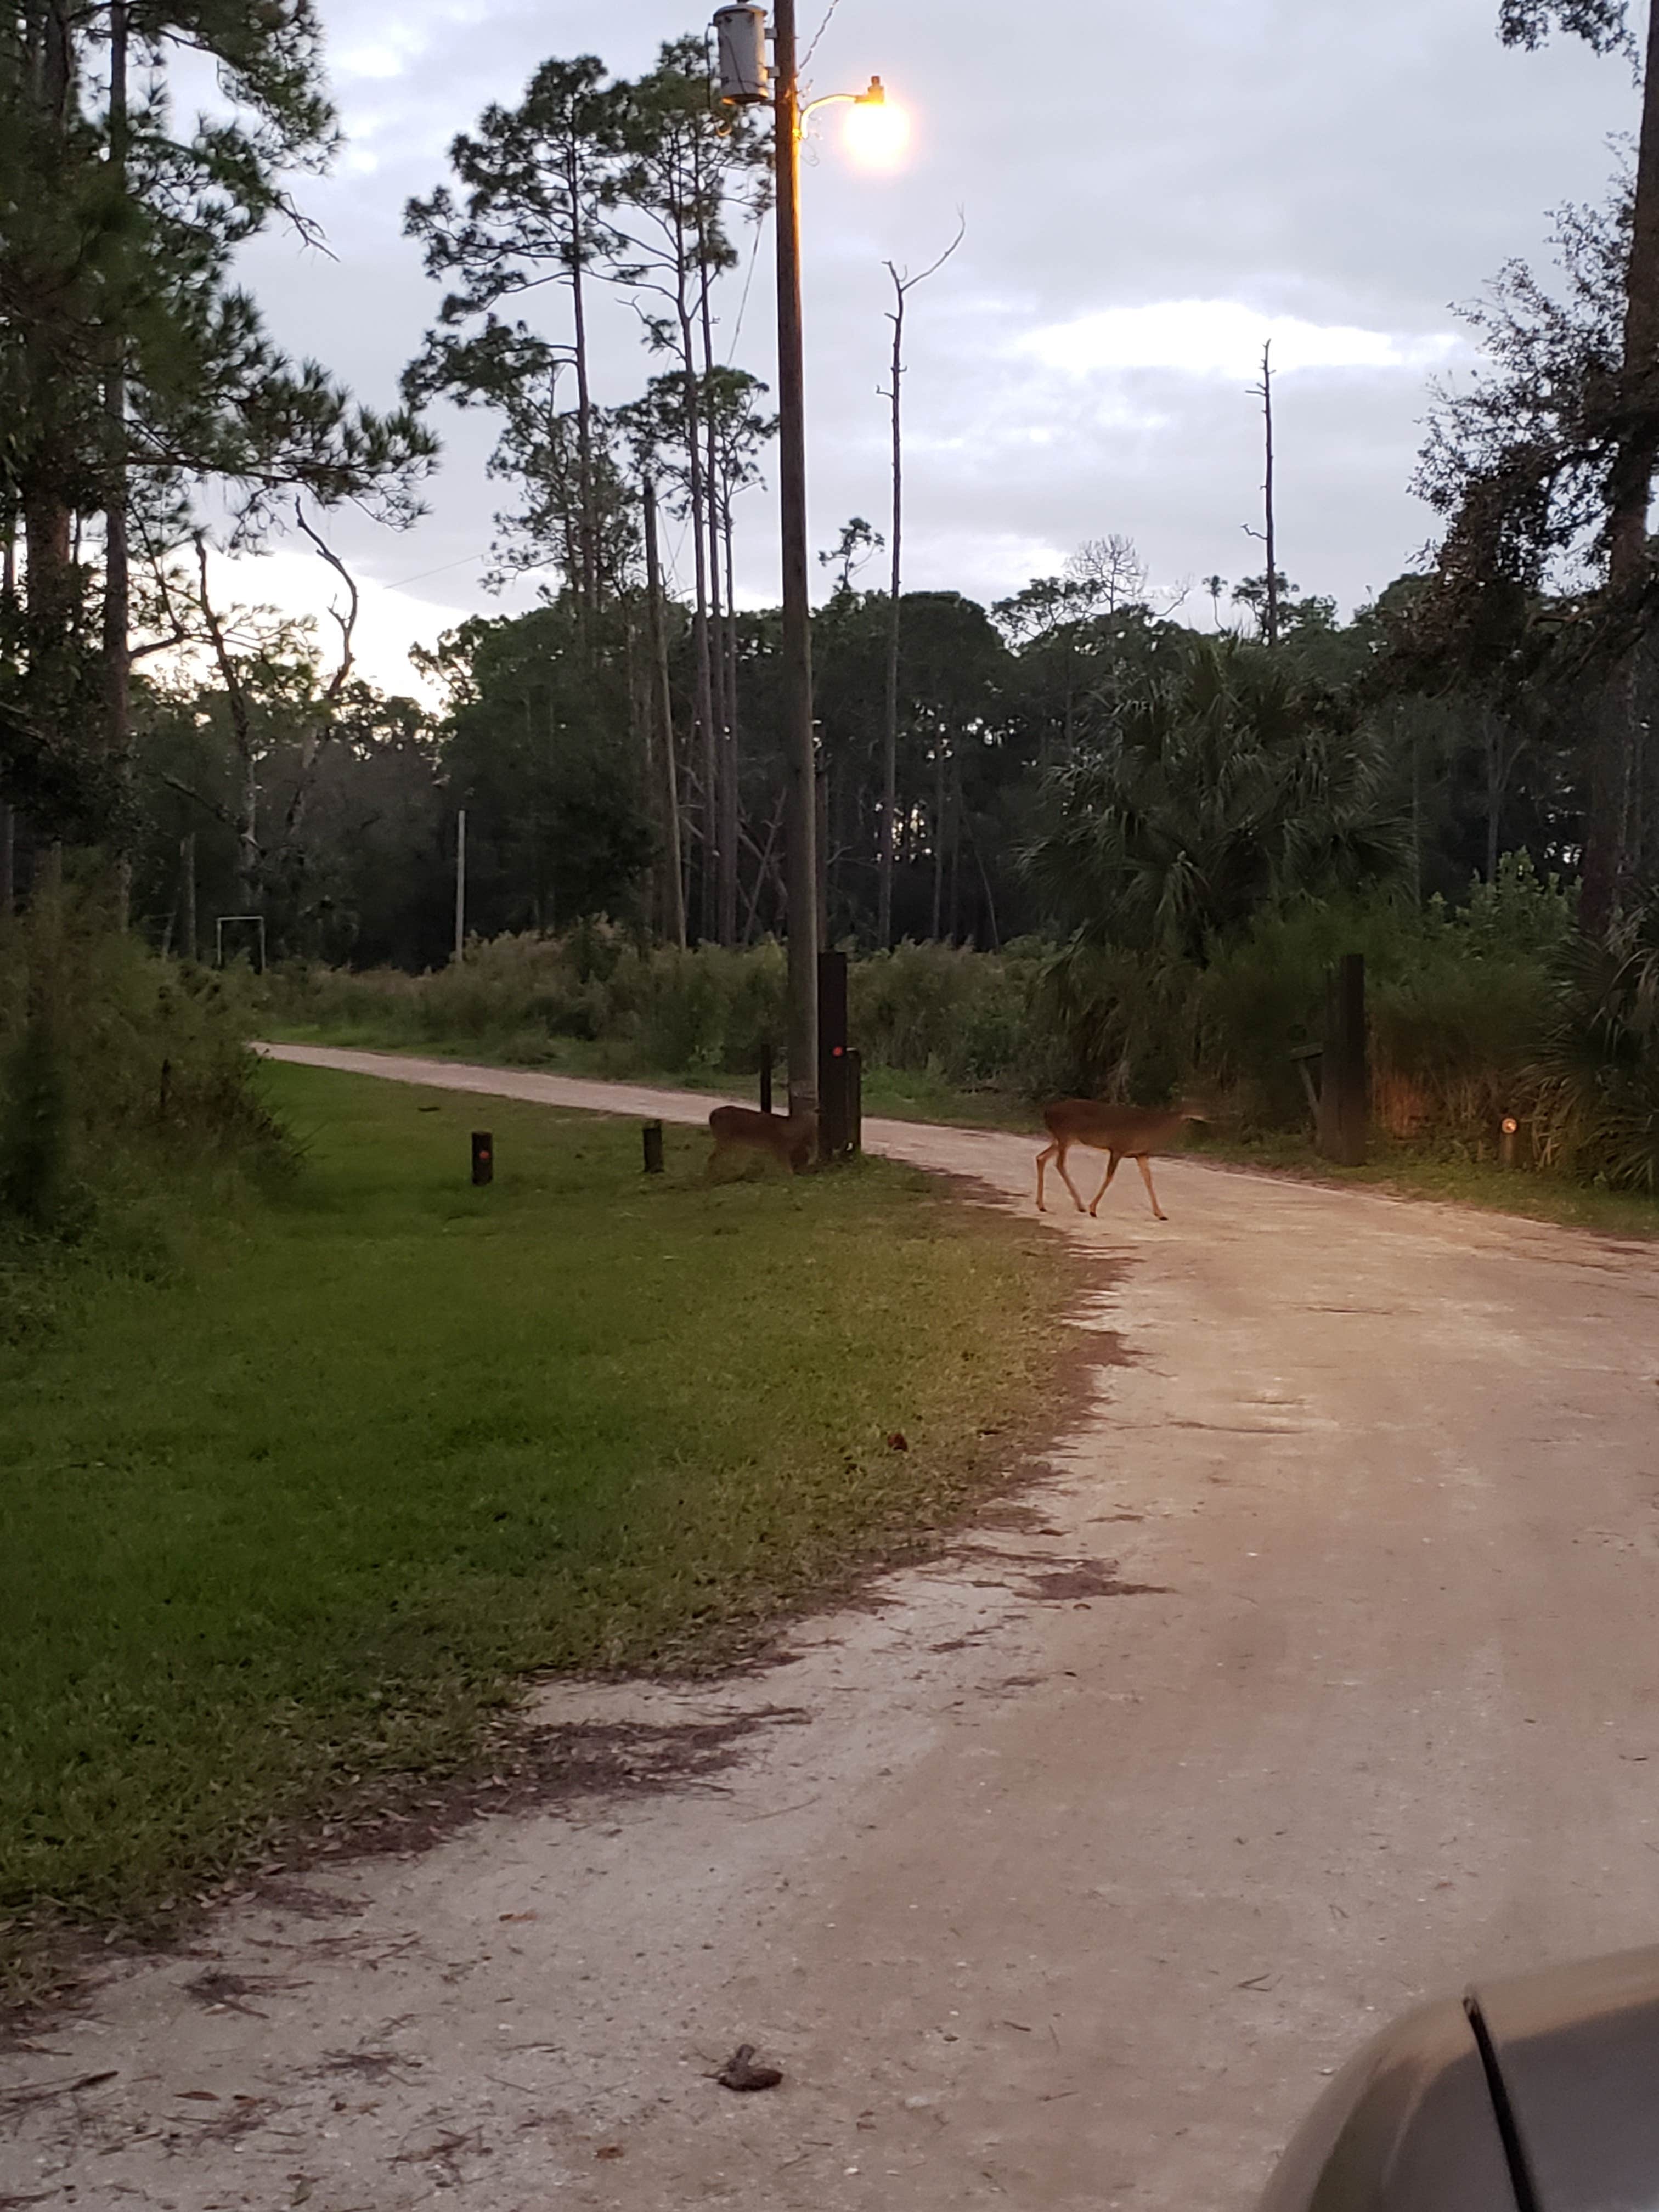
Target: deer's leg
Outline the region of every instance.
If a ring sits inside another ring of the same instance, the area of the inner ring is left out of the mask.
[[[1112,1152],[1109,1156],[1109,1164],[1103,1181],[1093,1201],[1088,1210],[1091,1217],[1095,1216],[1099,1203],[1115,1176],[1120,1159],[1120,1155]]]
[[[1036,1211],[1044,1211],[1043,1194],[1045,1169],[1047,1163],[1056,1157],[1060,1149],[1057,1143],[1052,1143],[1036,1157]]]
[[[1058,1153],[1057,1166],[1058,1171],[1073,1198],[1078,1210],[1080,1213],[1085,1211],[1083,1201],[1069,1174],[1066,1164],[1068,1148],[1064,1140],[1057,1140],[1055,1148]]]
[[[1154,1217],[1161,1221],[1168,1218],[1159,1207],[1153,1185],[1149,1157],[1146,1155],[1138,1156],[1137,1162],[1147,1190]]]

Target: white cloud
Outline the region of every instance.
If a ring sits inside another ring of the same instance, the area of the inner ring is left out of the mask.
[[[1162,369],[1191,375],[1236,377],[1259,371],[1263,344],[1271,340],[1275,373],[1315,370],[1401,370],[1419,372],[1442,365],[1459,349],[1461,341],[1452,333],[1404,335],[1346,325],[1322,325],[1290,316],[1262,314],[1236,301],[1187,299],[1096,310],[1073,319],[1040,327],[1015,339],[1013,349],[1052,368],[1079,375],[1107,371]]]
[[[354,572],[361,601],[353,641],[356,672],[384,691],[437,703],[437,695],[408,659],[411,645],[434,646],[442,632],[467,618],[463,609],[416,598],[407,591],[374,580],[359,571]],[[278,607],[284,615],[310,617],[314,624],[319,657],[326,671],[337,665],[339,632],[329,610],[346,603],[338,579],[313,554],[280,547],[264,555],[218,557],[214,563],[214,590],[233,605]]]
[[[915,155],[902,174],[874,181],[852,170],[826,128],[804,194],[811,545],[827,547],[852,513],[884,523],[891,287],[884,262],[924,268],[969,216],[963,247],[914,298],[906,327],[907,568],[916,583],[1002,596],[1085,537],[1128,531],[1160,577],[1231,571],[1261,556],[1241,527],[1260,515],[1260,345],[1270,335],[1285,384],[1279,475],[1284,558],[1296,580],[1352,603],[1411,560],[1431,525],[1407,489],[1422,436],[1423,373],[1464,360],[1448,302],[1472,298],[1509,255],[1547,260],[1546,208],[1601,196],[1609,136],[1634,127],[1638,101],[1628,72],[1564,37],[1533,55],[1503,49],[1492,0],[1395,0],[1385,11],[1335,0],[1189,0],[1153,7],[1059,0],[1041,18],[1051,67],[1024,68],[997,0],[841,0],[811,66],[820,90],[855,88],[875,69],[919,116]],[[247,249],[244,270],[285,345],[321,357],[368,403],[386,405],[440,300],[400,222],[404,200],[446,178],[446,146],[491,100],[515,102],[541,58],[594,50],[625,75],[649,67],[658,41],[689,27],[681,0],[636,0],[607,11],[550,0],[323,0],[342,114],[358,162],[301,189],[337,259],[298,251],[275,229]],[[503,489],[487,477],[489,420],[441,411],[447,455],[429,489],[432,514],[401,541],[347,509],[329,527],[354,564],[495,614],[531,602],[532,586],[494,600],[465,557],[489,543]],[[769,240],[742,234],[745,265],[722,293],[718,343],[775,387]],[[598,390],[607,404],[633,397],[652,368],[625,297],[594,299]],[[737,562],[743,597],[771,605],[778,589],[775,459],[767,489],[740,503]],[[453,611],[409,600],[404,631],[431,635]]]
[[[330,58],[330,74],[337,79],[376,81],[399,79],[427,52],[430,40],[428,27],[416,17],[386,22],[383,18],[377,22],[375,36],[363,43],[348,46],[334,52]]]

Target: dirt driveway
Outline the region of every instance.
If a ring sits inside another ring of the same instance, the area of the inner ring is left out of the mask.
[[[1370,1194],[1323,1191],[1176,1161],[1158,1173],[1168,1223],[1152,1221],[1137,1182],[1114,1188],[1097,1224],[1052,1217],[1124,1263],[1083,1324],[1116,1333],[1123,1362],[1098,1369],[1098,1403],[1021,1518],[983,1530],[953,1558],[885,1584],[881,1607],[811,1623],[778,1668],[699,1693],[564,1689],[542,1701],[549,1726],[599,1723],[641,1772],[711,1725],[748,1720],[730,1764],[681,1785],[481,1821],[427,1853],[343,1866],[222,1914],[190,1956],[114,1968],[88,2010],[3,2061],[10,2100],[0,2196],[54,2206],[542,2212],[559,2204],[635,2212],[937,2212],[971,2206],[1209,2212],[1247,2206],[1283,2136],[1354,2042],[1419,1994],[1482,1973],[1659,1938],[1659,1279],[1650,1249]],[[1032,1144],[1007,1137],[875,1122],[871,1147],[977,1178],[1029,1205]],[[381,1071],[452,1086],[696,1119],[708,1102],[392,1059]],[[781,2088],[736,2096],[708,2078],[740,2039],[785,2069]],[[293,1051],[289,1056],[362,1067],[376,1056]]]

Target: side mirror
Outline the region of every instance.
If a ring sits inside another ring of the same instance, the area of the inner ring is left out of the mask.
[[[1408,2014],[1377,2036],[1338,2075],[1297,2133],[1261,2200],[1257,2212],[1659,2212],[1659,1946],[1471,1989],[1462,2002],[1443,2000]]]

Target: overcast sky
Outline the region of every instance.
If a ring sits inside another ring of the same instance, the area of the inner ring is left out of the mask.
[[[1533,56],[1500,47],[1489,0],[1066,0],[1018,9],[1000,0],[838,0],[811,64],[813,92],[856,89],[876,70],[913,118],[910,156],[897,174],[862,174],[845,159],[835,107],[815,118],[804,187],[811,543],[828,548],[848,515],[885,516],[888,259],[921,268],[967,222],[960,252],[913,300],[908,325],[906,585],[996,599],[1059,567],[1079,541],[1118,532],[1133,537],[1159,586],[1193,585],[1189,617],[1208,618],[1200,577],[1259,571],[1260,412],[1251,392],[1264,337],[1275,342],[1280,563],[1296,584],[1353,605],[1411,563],[1431,523],[1407,491],[1431,374],[1456,374],[1462,354],[1452,302],[1472,298],[1507,257],[1543,255],[1550,207],[1603,195],[1617,137],[1637,121],[1629,68],[1563,38]],[[562,0],[321,0],[346,146],[330,178],[301,182],[302,204],[324,227],[331,258],[272,236],[249,250],[246,274],[283,341],[322,360],[368,402],[388,404],[437,302],[400,225],[404,202],[445,177],[447,144],[491,100],[515,102],[540,59],[595,51],[620,76],[647,68],[661,40],[701,24],[678,0],[580,7]],[[331,533],[365,585],[364,671],[393,689],[408,685],[404,649],[469,613],[533,605],[533,585],[495,599],[480,582],[501,487],[485,481],[489,421],[441,411],[445,453],[425,520],[404,535],[342,516]],[[742,272],[725,297],[722,335],[732,359],[773,380],[769,228],[738,328]],[[752,604],[777,598],[775,493],[769,483],[741,502],[738,590]],[[649,372],[628,309],[617,303],[600,334],[600,398],[632,398]],[[293,551],[259,564],[243,596],[325,604],[317,563]],[[829,0],[799,0],[805,39]]]

